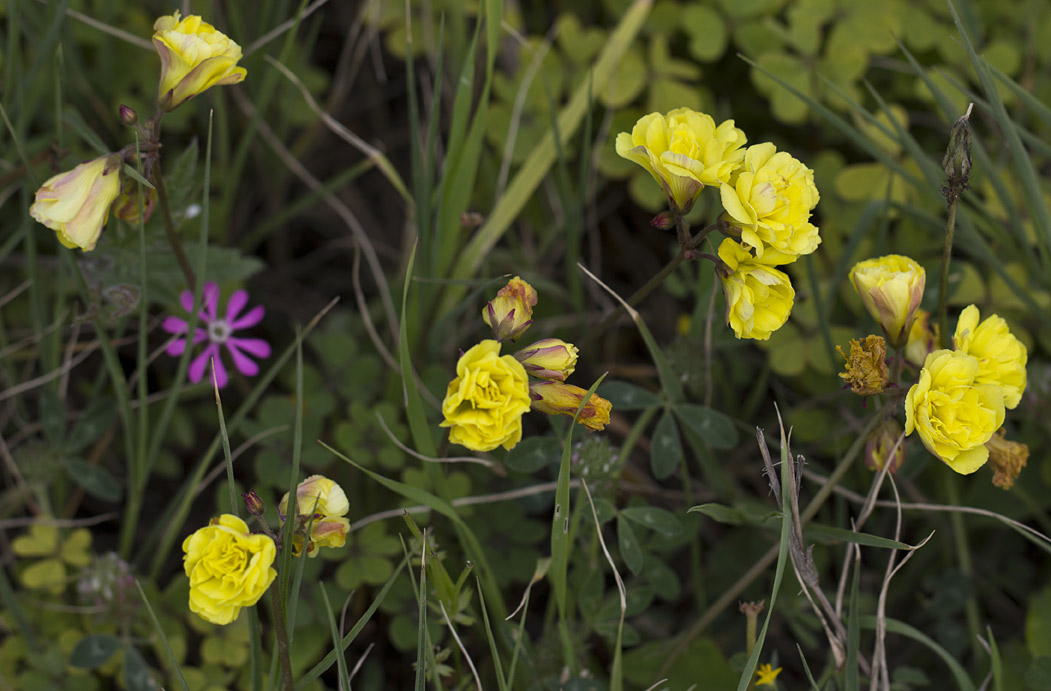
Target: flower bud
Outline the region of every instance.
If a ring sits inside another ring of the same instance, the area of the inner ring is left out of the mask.
[[[951,203],[957,199],[962,192],[968,188],[971,168],[971,128],[968,120],[974,104],[970,104],[966,113],[955,122],[951,130],[950,141],[943,159],[942,166],[946,176],[946,183],[941,190],[946,198],[947,202]]]
[[[663,230],[670,230],[676,226],[676,222],[675,215],[669,211],[662,211],[650,220],[650,224],[654,227]]]
[[[488,303],[482,314],[483,321],[493,329],[494,337],[497,341],[515,340],[520,337],[532,322],[532,309],[536,305],[538,297],[532,286],[516,276],[509,281],[507,285],[498,292],[496,297]]]
[[[248,513],[254,516],[262,516],[265,510],[265,504],[255,492],[250,490],[249,492],[242,494],[243,499]]]
[[[845,369],[838,376],[848,383],[855,394],[862,396],[880,394],[888,384],[890,378],[889,369],[886,363],[886,341],[880,336],[868,335],[864,341],[855,338],[850,341],[850,352],[849,357],[839,345],[835,348],[846,361]]]
[[[850,272],[850,279],[866,309],[881,326],[890,344],[897,349],[906,345],[910,329],[923,295],[925,284],[925,270],[912,259],[901,255],[888,255],[883,257],[863,261],[856,264]]]
[[[880,471],[889,460],[891,464],[889,472],[894,473],[901,467],[905,457],[903,431],[899,423],[893,419],[888,419],[883,422],[872,431],[867,438],[865,450],[865,464],[869,469]]]
[[[138,119],[136,111],[127,105],[121,104],[118,110],[120,119],[123,124],[127,126],[133,126],[137,123]]]
[[[341,487],[329,478],[319,475],[313,475],[299,484],[296,491],[297,513],[293,543],[295,555],[301,554],[305,543],[307,555],[311,557],[317,557],[319,547],[343,547],[349,528],[349,521],[343,516],[349,511],[349,503],[345,494]],[[278,510],[282,523],[287,519],[289,497],[286,492],[279,505]],[[305,535],[309,524],[309,535]]]
[[[574,371],[578,356],[578,349],[574,345],[557,338],[548,338],[537,342],[517,352],[514,356],[524,367],[528,373],[541,379],[563,381]]]
[[[1029,450],[1026,444],[1007,440],[1005,438],[1006,430],[1001,428],[990,439],[986,444],[989,454],[989,462],[994,471],[993,484],[1005,490],[1009,490],[1020,473],[1022,468],[1026,467],[1029,454]]]
[[[139,190],[141,185],[130,178],[124,178],[120,194],[114,203],[112,209],[115,216],[134,226],[139,223]],[[143,224],[149,220],[156,206],[158,198],[156,188],[142,188],[143,214]]]
[[[72,171],[58,174],[49,179],[36,191],[34,204],[28,209],[31,217],[56,232],[59,241],[68,248],[80,247],[85,252],[93,250],[108,218],[110,207],[120,190],[120,171],[122,163],[119,155],[108,154],[76,166]]]
[[[587,393],[584,389],[558,381],[543,381],[530,383],[531,408],[536,411],[552,415],[558,414],[573,416],[576,412]],[[611,402],[593,393],[575,420],[592,432],[601,430],[610,422]]]

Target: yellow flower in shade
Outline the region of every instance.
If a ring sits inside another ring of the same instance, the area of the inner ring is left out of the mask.
[[[529,380],[523,365],[510,355],[499,356],[500,344],[494,340],[483,340],[463,354],[457,364],[457,377],[450,382],[442,407],[444,419],[440,426],[450,428],[450,441],[475,451],[489,451],[501,446],[509,450],[520,441],[522,435],[521,416],[530,409]]]
[[[989,462],[994,472],[993,484],[1005,490],[1010,490],[1021,471],[1026,466],[1029,453],[1028,446],[1023,443],[1006,440],[1006,430],[1002,428],[985,444],[989,451]]]
[[[550,415],[558,414],[574,416],[588,391],[584,389],[558,381],[541,381],[530,383],[529,390],[532,400],[532,409]],[[591,432],[602,430],[610,422],[611,402],[593,393],[575,421],[583,425]]]
[[[108,218],[110,207],[119,194],[121,159],[117,154],[109,154],[78,165],[73,170],[51,177],[37,190],[34,201],[29,210],[31,217],[55,231],[60,242],[68,248],[80,247],[84,252],[93,250]]]
[[[531,285],[516,276],[509,281],[507,285],[498,292],[496,297],[488,303],[482,312],[483,321],[492,328],[496,341],[515,340],[522,335],[532,322],[532,311],[538,300],[537,292]]]
[[[317,557],[319,547],[339,548],[344,546],[347,533],[349,529],[349,522],[345,515],[349,509],[349,503],[345,493],[339,485],[329,478],[319,475],[312,475],[299,484],[296,491],[299,527],[305,532],[306,525],[310,523],[310,533],[306,548],[309,557]],[[297,556],[302,551],[303,537],[298,529],[293,538],[294,549]],[[283,522],[288,512],[288,496],[286,492],[279,505],[279,514]]]
[[[236,66],[242,55],[241,47],[235,42],[196,15],[190,15],[180,20],[180,11],[176,11],[170,16],[163,16],[156,20],[152,39],[162,63],[158,97],[160,107],[166,111],[170,111],[189,99],[214,86],[237,84],[246,78],[246,68]]]
[[[757,678],[754,685],[758,686],[765,685],[774,686],[776,678],[782,671],[781,667],[774,669],[770,663],[763,663],[756,671]]]
[[[939,325],[932,322],[930,312],[921,308],[916,311],[914,320],[909,330],[907,342],[904,351],[907,360],[918,367],[922,366],[928,353],[938,348],[940,333]]]
[[[851,269],[850,279],[863,304],[884,331],[890,344],[897,349],[905,346],[925,288],[925,270],[911,258],[900,255],[888,255],[883,257],[861,261]]]
[[[721,197],[727,220],[741,231],[741,242],[754,250],[756,257],[771,265],[779,265],[794,262],[799,256],[812,253],[820,243],[818,228],[810,222],[811,211],[819,201],[819,194],[813,180],[813,171],[786,152],[778,152],[772,143],[762,143],[747,148],[743,166],[732,180],[721,184]]]
[[[890,378],[889,369],[886,362],[886,344],[881,336],[869,335],[864,340],[852,339],[849,346],[850,352],[849,357],[839,345],[835,348],[846,361],[845,370],[838,375],[850,385],[854,393],[863,396],[880,394],[888,384]]]
[[[1004,319],[994,314],[979,323],[980,315],[977,307],[970,305],[961,313],[953,339],[955,348],[977,358],[980,367],[976,382],[986,384],[996,384],[1004,388],[1004,403],[1006,408],[1013,409],[1018,405],[1026,386],[1027,349],[1010,331]]]
[[[735,127],[733,119],[717,125],[711,116],[685,108],[678,108],[664,115],[655,112],[644,116],[637,122],[632,131],[619,133],[616,140],[616,154],[645,168],[661,186],[676,212],[684,214],[689,211],[704,186],[725,183],[743,160],[744,154],[741,148],[746,142],[746,137],[742,130]]]
[[[908,436],[917,431],[925,447],[959,474],[972,474],[987,461],[989,454],[986,444],[1003,422],[1005,414],[1003,389],[999,385],[977,383],[981,365],[977,359],[961,351],[937,350],[928,355],[919,377],[919,381],[910,388],[905,401],[906,422],[905,431]]]
[[[265,535],[251,533],[243,520],[230,513],[211,520],[209,526],[199,529],[184,540],[182,547],[185,553],[184,570],[190,581],[189,608],[207,621],[222,625],[228,624],[237,618],[242,607],[254,605],[272,583],[277,574],[272,565],[276,555],[276,547],[272,539]]]
[[[514,357],[522,363],[528,373],[541,379],[563,381],[574,372],[578,357],[578,349],[574,345],[557,338],[547,338],[537,342],[515,353]]]
[[[727,303],[726,318],[737,338],[765,340],[786,322],[793,306],[795,292],[786,273],[757,260],[745,247],[727,237],[720,245],[718,253],[725,266],[719,273]]]

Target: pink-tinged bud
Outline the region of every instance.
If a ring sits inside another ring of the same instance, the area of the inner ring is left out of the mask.
[[[653,227],[663,230],[669,230],[675,227],[676,223],[675,215],[669,211],[663,211],[656,215],[650,222]]]
[[[493,329],[494,336],[497,341],[515,340],[521,336],[532,322],[532,311],[538,300],[536,291],[527,283],[516,276],[510,280],[506,286],[500,290],[495,298],[488,303],[482,313],[483,321]]]
[[[295,534],[293,540],[294,551],[297,556],[301,552],[305,541],[308,556],[317,557],[319,547],[343,547],[350,523],[344,516],[349,509],[349,503],[345,494],[341,487],[333,481],[321,475],[314,475],[303,481],[297,488],[296,497],[299,517],[295,520]],[[284,522],[288,511],[288,494],[286,493],[278,507],[279,515]],[[309,536],[305,535],[309,524]]]
[[[894,473],[901,467],[905,457],[903,431],[899,423],[891,418],[883,422],[870,433],[866,442],[865,453],[865,462],[867,467],[873,470],[880,471],[888,460],[892,463],[889,472]]]
[[[127,105],[121,104],[119,107],[119,116],[122,123],[127,126],[133,126],[137,123],[138,119],[136,111]]]
[[[120,155],[108,154],[76,166],[72,171],[59,174],[47,180],[36,192],[34,202],[29,210],[31,217],[56,232],[59,241],[68,248],[80,247],[85,252],[93,250],[108,218],[109,208],[120,192],[120,171],[122,164]]]
[[[888,255],[883,257],[862,261],[855,265],[850,272],[850,279],[865,307],[883,329],[889,343],[896,349],[906,346],[911,326],[923,296],[925,285],[925,270],[911,258],[900,255]]]
[[[255,492],[250,490],[249,492],[242,494],[243,499],[248,513],[254,516],[262,516],[265,510],[265,504]]]
[[[556,414],[574,416],[587,393],[585,389],[558,381],[542,381],[530,383],[531,408],[536,411],[552,415]],[[601,430],[610,423],[611,402],[593,393],[575,420],[592,432]]]
[[[541,379],[563,381],[574,371],[578,356],[578,350],[574,345],[557,338],[548,338],[537,342],[517,352],[514,356],[524,367],[528,373]]]
[[[112,210],[115,216],[132,225],[139,224],[139,189],[141,185],[130,178],[125,178],[123,182],[121,192],[114,204]],[[149,220],[156,207],[158,198],[156,189],[150,188],[143,188],[142,192],[143,214],[143,224]]]

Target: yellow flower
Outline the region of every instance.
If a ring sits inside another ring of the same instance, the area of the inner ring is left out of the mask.
[[[737,338],[747,338],[765,340],[785,323],[792,309],[795,293],[788,276],[783,272],[757,260],[747,249],[730,238],[725,238],[717,251],[726,267],[726,273],[719,272],[727,304],[726,318]]]
[[[742,130],[735,127],[733,120],[728,120],[716,126],[712,116],[685,108],[679,108],[665,114],[651,113],[638,120],[631,133],[619,133],[616,140],[616,150],[619,155],[645,168],[661,186],[676,212],[684,215],[691,209],[703,186],[726,183],[745,156],[741,147],[746,143],[746,137]]]
[[[209,526],[199,529],[184,540],[182,547],[185,553],[184,570],[190,581],[189,609],[208,621],[222,625],[228,624],[237,618],[242,607],[254,605],[272,583],[277,574],[272,565],[276,555],[276,548],[272,539],[266,535],[252,534],[243,520],[230,513],[211,520]]]
[[[120,192],[119,171],[121,167],[121,158],[115,154],[109,154],[78,165],[73,170],[51,177],[37,190],[34,202],[29,210],[31,217],[55,231],[60,242],[68,248],[80,247],[84,252],[93,250],[103,227],[108,219],[110,207]]]
[[[911,258],[900,255],[888,255],[883,257],[858,262],[851,270],[849,278],[867,310],[880,325],[892,347],[899,348],[906,345],[912,324],[924,293],[925,283],[925,270]]]
[[[588,391],[584,389],[558,381],[531,382],[529,389],[533,410],[552,415],[558,414],[574,416]],[[591,432],[600,431],[610,422],[611,402],[593,393],[575,420],[583,425]]]
[[[781,673],[782,669],[781,667],[774,669],[770,663],[763,663],[756,671],[757,679],[755,683],[756,686],[765,685],[774,686],[776,677]]]
[[[501,445],[509,450],[519,442],[522,434],[521,417],[530,407],[528,378],[524,367],[511,355],[499,356],[500,344],[494,340],[483,340],[463,354],[457,364],[457,377],[450,382],[442,407],[444,418],[441,427],[450,427],[450,441],[476,451],[489,451]]]
[[[721,185],[721,198],[729,223],[741,230],[741,242],[755,251],[756,257],[771,265],[779,265],[793,262],[800,256],[813,252],[820,243],[818,228],[809,221],[812,210],[819,201],[819,194],[813,180],[813,171],[786,152],[778,152],[772,143],[762,143],[747,148],[743,166],[733,179]]]
[[[498,293],[496,297],[487,304],[482,313],[483,321],[493,329],[494,337],[499,341],[514,340],[520,337],[532,322],[532,311],[538,300],[537,291],[529,284],[515,275]]]
[[[994,314],[979,323],[980,313],[975,305],[970,305],[961,313],[953,339],[954,347],[978,359],[980,367],[976,382],[984,384],[996,384],[1004,388],[1004,403],[1006,408],[1013,409],[1018,405],[1026,386],[1027,349],[1010,331],[1004,319]]]
[[[170,16],[163,16],[156,20],[152,40],[162,61],[158,98],[161,109],[170,111],[189,99],[214,86],[234,84],[244,81],[246,70],[236,65],[242,56],[241,47],[235,42],[196,15],[190,15],[180,21],[180,12],[176,11]]]
[[[299,518],[297,528],[301,528],[292,539],[296,556],[301,552],[306,525],[310,523],[310,533],[306,548],[309,557],[317,557],[319,547],[339,548],[344,546],[347,533],[349,529],[349,520],[343,516],[349,511],[349,503],[345,494],[340,486],[329,478],[319,475],[312,475],[297,486],[296,495]],[[283,522],[288,511],[288,493],[281,500],[279,506],[279,514]]]
[[[889,383],[889,369],[886,363],[886,345],[883,337],[868,335],[864,341],[855,338],[850,341],[850,355],[845,354],[840,346],[836,346],[837,350],[846,361],[845,370],[838,375],[850,385],[854,393],[863,396],[880,394]]]
[[[521,362],[529,374],[542,379],[564,381],[575,369],[578,358],[578,349],[574,345],[557,338],[547,338],[537,342],[515,353],[514,357]]]
[[[960,474],[971,474],[987,461],[989,453],[985,445],[1003,422],[1005,414],[1003,388],[994,384],[983,384],[976,381],[980,371],[980,365],[977,359],[961,351],[938,350],[928,354],[918,382],[910,388],[905,401],[906,422],[905,429],[907,436],[917,430],[926,448]]]
[[[918,308],[908,334],[908,339],[904,351],[905,356],[908,361],[918,367],[922,366],[928,353],[937,348],[940,336],[939,324],[931,323],[931,312]]]

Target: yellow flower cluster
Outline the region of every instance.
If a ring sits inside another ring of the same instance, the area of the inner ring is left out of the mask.
[[[493,329],[495,340],[487,338],[466,351],[457,362],[457,377],[450,382],[442,404],[443,420],[439,426],[450,428],[450,441],[475,451],[490,451],[500,446],[510,451],[522,438],[522,415],[531,409],[550,414],[575,414],[587,391],[564,383],[576,366],[579,352],[574,345],[555,338],[543,339],[524,348],[513,355],[500,355],[501,341],[519,338],[532,322],[532,309],[538,301],[536,291],[526,282],[515,276],[482,311],[484,322]],[[610,402],[594,394],[576,420],[592,431],[602,430],[609,422]],[[540,380],[531,382],[529,374]]]
[[[813,252],[820,243],[818,229],[809,218],[820,197],[813,178],[813,171],[786,152],[780,152],[768,141],[744,149],[746,135],[729,120],[717,125],[711,116],[681,107],[664,115],[652,112],[639,120],[630,133],[621,132],[616,139],[617,154],[644,167],[663,188],[669,201],[672,217],[679,220],[691,209],[704,186],[718,186],[724,212],[721,219],[728,238],[719,246],[719,272],[727,302],[727,321],[738,338],[766,339],[788,319],[795,295],[788,275],[774,267],[794,262],[799,257]]]

